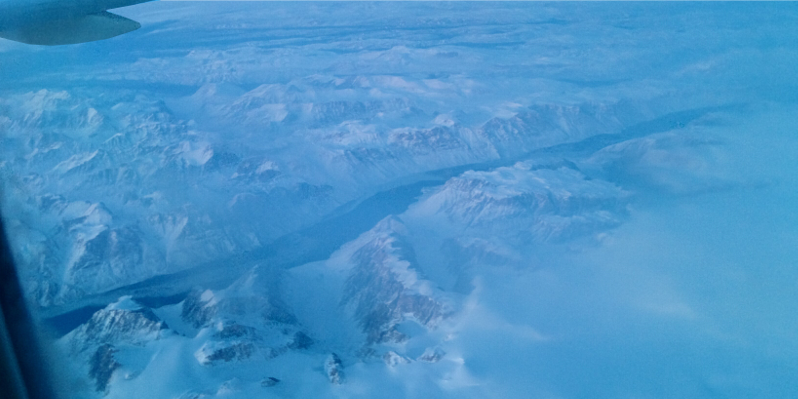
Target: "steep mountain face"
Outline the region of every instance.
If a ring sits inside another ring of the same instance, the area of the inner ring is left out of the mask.
[[[273,271],[264,271],[260,266],[255,266],[226,289],[216,292],[209,290],[196,290],[189,294],[181,308],[181,315],[182,319],[197,328],[205,327],[229,317],[235,318],[249,316],[256,316],[255,322],[265,325],[271,323],[296,324],[296,319],[287,308],[278,294],[279,286],[279,274]]]
[[[349,258],[350,266],[342,297],[342,304],[350,309],[367,338],[367,344],[389,342],[401,342],[409,338],[396,328],[402,323],[409,320],[431,329],[444,318],[450,315],[453,309],[442,293],[432,282],[425,280],[418,270],[413,249],[403,236],[407,234],[406,229],[397,218],[389,217],[359,238],[358,242],[345,250],[353,252]]]
[[[162,103],[129,93],[92,97],[87,93],[50,92],[43,90],[32,95],[24,95],[6,100],[19,106],[9,112],[12,122],[3,138],[5,152],[15,154],[15,166],[4,175],[8,182],[5,193],[11,214],[18,216],[12,224],[25,236],[47,237],[50,249],[39,253],[22,252],[19,256],[32,264],[23,269],[23,279],[32,281],[31,296],[41,305],[70,301],[87,294],[109,289],[166,271],[169,267],[178,269],[205,257],[215,257],[232,247],[243,249],[251,246],[254,238],[233,237],[208,214],[185,203],[185,189],[174,190],[170,182],[200,179],[199,167],[208,161],[213,152],[185,123],[174,119]],[[38,272],[55,277],[47,280],[39,278]],[[87,117],[74,116],[86,112]]]
[[[3,100],[6,112],[2,140],[6,159],[2,167],[11,226],[19,240],[15,248],[29,248],[17,254],[26,265],[23,274],[30,296],[41,306],[61,305],[89,295],[256,249],[280,236],[321,219],[336,207],[417,173],[514,156],[549,145],[574,141],[619,129],[613,106],[532,106],[510,117],[494,118],[479,126],[460,124],[453,115],[431,114],[420,108],[429,100],[421,98],[412,84],[399,78],[359,77],[348,79],[313,77],[281,85],[271,83],[243,93],[232,91],[215,98],[220,90],[207,87],[198,91],[189,103],[205,112],[195,120],[179,119],[185,107],[176,112],[169,105],[146,94],[127,91],[98,95],[89,89],[66,91],[41,91],[15,95]],[[363,103],[376,89],[391,93],[382,101]],[[236,125],[241,133],[231,138],[225,131]],[[434,96],[438,86],[430,86],[427,94]]]
[[[442,228],[453,230],[454,234],[493,239],[499,237],[518,245],[532,241],[565,240],[611,228],[620,224],[625,214],[625,208],[629,194],[610,182],[588,178],[576,170],[563,167],[551,169],[537,167],[533,160],[484,172],[467,172],[428,192],[424,198],[410,208],[404,217],[424,225],[429,231]],[[512,228],[508,229],[506,222],[511,223]]]
[[[243,367],[253,367],[290,352],[303,353],[314,346],[314,340],[304,332],[301,326],[275,292],[275,274],[262,271],[256,266],[229,287],[221,291],[195,290],[179,303],[154,309],[140,305],[129,297],[125,297],[94,314],[88,321],[62,338],[59,342],[66,352],[78,360],[77,374],[92,381],[93,393],[86,391],[83,395],[124,395],[123,386],[149,383],[149,373],[162,373],[160,363],[178,360],[201,373],[212,373],[213,368],[233,364]],[[269,376],[260,376],[257,381],[263,387],[273,387],[280,380]],[[169,352],[176,349],[180,352],[162,356],[163,351]],[[171,370],[157,378],[168,378]]]
[[[335,353],[331,353],[325,363],[324,368],[330,382],[333,384],[339,385],[344,382],[343,364],[340,358]]]
[[[545,147],[568,142],[574,142],[594,135],[619,131],[623,124],[622,119],[631,119],[637,110],[626,108],[619,109],[614,105],[604,105],[586,104],[574,106],[555,104],[533,105],[526,109],[517,109],[513,116],[505,118],[493,118],[476,130],[481,139],[489,143],[501,157],[511,157]],[[617,112],[626,113],[619,116]]]
[[[203,345],[193,354],[198,362],[204,365],[211,365],[222,362],[243,361],[255,356],[268,359],[281,355],[291,349],[305,349],[313,345],[313,340],[302,331],[296,319],[276,292],[278,279],[274,273],[265,273],[259,267],[255,267],[226,289],[216,292],[209,290],[195,290],[181,303],[179,316],[182,322],[190,326],[191,331],[196,331],[196,339],[204,339]]]
[[[160,338],[168,326],[161,320],[148,308],[141,307],[128,298],[122,298],[120,301],[94,314],[90,320],[73,332],[72,340],[87,345],[99,343],[103,344],[116,343],[124,343],[136,345],[141,345]]]
[[[108,393],[109,383],[113,374],[121,365],[114,359],[114,355],[117,351],[112,344],[102,344],[89,359],[89,372],[88,377],[96,382],[96,392]]]
[[[138,373],[136,365],[120,363],[120,349],[124,353],[137,352],[153,342],[169,337],[173,334],[165,323],[149,309],[137,304],[129,297],[123,297],[117,302],[97,312],[85,323],[62,338],[60,343],[65,353],[72,361],[72,372],[90,380],[95,391],[104,395],[108,394],[114,373],[120,373],[129,375]]]

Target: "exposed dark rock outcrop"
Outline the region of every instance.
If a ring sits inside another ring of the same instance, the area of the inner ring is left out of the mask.
[[[388,351],[382,357],[384,362],[389,366],[396,366],[400,364],[406,364],[410,363],[410,359],[397,353],[393,351]]]
[[[446,352],[439,348],[427,348],[425,351],[417,360],[430,363],[435,363],[441,360],[446,354]]]
[[[181,311],[181,316],[184,321],[197,328],[207,325],[217,312],[212,302],[213,298],[209,290],[204,291],[195,289],[187,296],[183,303]]]
[[[415,255],[412,246],[402,237],[403,225],[396,218],[390,217],[380,222],[370,233],[372,238],[352,254],[351,260],[354,265],[345,284],[342,303],[351,308],[363,331],[367,336],[367,343],[400,342],[408,338],[400,331],[396,327],[410,316],[425,327],[434,327],[438,321],[447,316],[451,311],[435,295],[435,290],[429,282],[424,281],[417,268]]]
[[[220,360],[224,361],[243,360],[251,356],[254,351],[254,345],[247,343],[239,343],[228,347],[222,348],[212,353],[209,357],[210,362]]]
[[[261,380],[261,386],[265,388],[268,387],[272,387],[276,385],[281,382],[281,380],[274,377],[268,377]]]
[[[293,340],[288,344],[289,348],[294,349],[306,349],[312,346],[314,343],[313,339],[303,332],[299,331],[294,334]]]
[[[115,370],[121,366],[114,358],[114,355],[117,351],[112,344],[103,344],[94,352],[89,361],[89,377],[95,381],[96,391],[107,393],[109,388],[108,385]]]
[[[71,333],[73,344],[72,349],[80,352],[88,349],[98,344],[115,344],[123,343],[137,345],[143,345],[150,341],[159,339],[168,329],[167,324],[148,308],[140,306],[127,297],[118,302],[96,312],[89,321],[79,327]]]
[[[343,364],[340,358],[337,354],[331,353],[326,360],[324,368],[328,378],[331,383],[336,385],[341,384],[344,382]]]

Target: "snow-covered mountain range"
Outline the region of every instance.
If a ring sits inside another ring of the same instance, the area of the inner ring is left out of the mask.
[[[588,388],[570,388],[564,375],[581,375],[587,387],[610,380],[594,397],[714,396],[706,392],[772,393],[760,386],[735,391],[735,385],[703,374],[686,384],[642,385],[573,366],[582,355],[587,362],[619,342],[636,345],[604,322],[641,336],[664,337],[641,326],[693,327],[685,336],[720,336],[718,321],[682,299],[671,274],[646,267],[679,252],[675,262],[709,256],[698,250],[650,249],[628,237],[660,237],[666,229],[638,227],[654,214],[715,207],[692,203],[697,198],[737,198],[764,187],[793,187],[788,174],[773,174],[773,165],[792,165],[788,154],[764,162],[770,147],[750,144],[751,120],[774,135],[790,127],[762,124],[791,114],[797,80],[791,72],[798,53],[783,37],[796,38],[795,6],[764,5],[757,11],[730,5],[445,4],[352,3],[344,4],[190,3],[161,2],[124,9],[145,28],[114,40],[64,48],[36,49],[0,42],[0,177],[3,182],[3,214],[28,300],[54,338],[53,361],[66,397],[84,398],[358,398],[583,397]],[[639,268],[621,269],[623,256],[605,254],[620,247],[624,256],[642,251],[649,255]],[[735,22],[752,16],[762,20],[758,37]],[[728,340],[717,350],[724,356],[739,349]],[[764,72],[780,76],[779,84],[756,78]],[[650,370],[661,383],[656,367],[625,368],[618,370]],[[782,151],[787,154],[794,142],[784,138]]]

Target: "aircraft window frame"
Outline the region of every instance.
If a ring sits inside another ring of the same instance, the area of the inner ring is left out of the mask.
[[[51,371],[46,367],[46,358],[43,354],[41,342],[38,338],[38,332],[25,300],[7,239],[4,224],[0,217],[0,382],[4,395],[10,395],[7,399],[48,399],[57,397],[49,376]]]

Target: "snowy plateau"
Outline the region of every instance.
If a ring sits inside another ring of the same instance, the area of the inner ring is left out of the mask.
[[[55,386],[64,398],[167,398],[798,398],[798,19],[797,3],[207,2],[161,1],[116,10],[143,25],[140,30],[105,41],[62,47],[36,47],[0,40],[0,171],[3,217],[29,304],[39,319]]]

